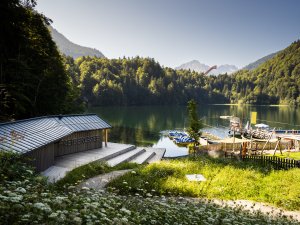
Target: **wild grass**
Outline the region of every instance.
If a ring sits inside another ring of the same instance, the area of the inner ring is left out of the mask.
[[[111,182],[109,186],[115,188],[120,194],[135,193],[146,196],[149,195],[163,195],[180,196],[201,197],[210,199],[214,198],[232,200],[244,199],[268,203],[291,210],[300,210],[300,169],[294,169],[278,171],[271,168],[249,162],[248,163],[230,159],[213,159],[206,157],[197,157],[184,159],[168,160],[146,166],[135,170],[135,173],[129,173]],[[186,179],[186,174],[201,174],[208,180],[204,182],[191,182]]]
[[[110,167],[105,161],[95,161],[88,164],[78,167],[67,173],[65,177],[56,182],[56,186],[62,188],[62,187],[66,187],[70,185],[75,185],[87,179],[95,176],[113,171],[118,170],[131,169],[136,168],[139,166],[135,163],[128,163],[128,162],[120,164],[114,167]]]
[[[152,197],[142,198],[141,196],[119,195],[112,193],[84,188],[80,190],[72,186],[65,190],[58,189],[48,184],[42,179],[29,167],[18,158],[13,155],[0,155],[0,224],[47,224],[51,225],[62,224],[138,224],[151,224],[155,225],[170,224],[197,224],[202,225],[214,224],[235,225],[256,224],[272,224],[277,225],[288,224],[295,225],[299,222],[281,215],[275,216],[262,214],[261,212],[253,212],[246,211],[239,207],[232,208],[219,206],[209,203],[188,201],[178,198]],[[155,174],[160,178],[167,176],[177,174],[177,165],[168,170],[168,166],[160,170],[154,170]],[[78,177],[81,175],[80,170],[86,169],[90,171],[94,169],[98,172],[107,169],[107,165],[100,164],[96,165],[90,165],[93,169],[87,166],[77,169]],[[133,168],[137,171],[148,168],[146,167],[136,167],[132,164],[122,164],[117,169]],[[93,175],[94,172],[85,172],[86,175]],[[5,163],[8,158],[11,163]],[[15,170],[15,176],[12,175]],[[134,171],[130,174],[134,175]]]

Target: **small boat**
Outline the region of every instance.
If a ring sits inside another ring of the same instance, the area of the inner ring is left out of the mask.
[[[170,139],[176,138],[177,136],[177,138],[183,136],[188,136],[185,132],[181,131],[175,131],[177,130],[173,131],[170,131],[168,135]]]
[[[180,136],[182,137],[178,137],[174,138],[174,142],[179,145],[186,145],[194,142],[194,139],[190,137],[186,136]]]

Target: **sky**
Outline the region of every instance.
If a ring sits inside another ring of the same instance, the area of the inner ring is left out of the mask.
[[[240,68],[262,57],[285,48],[294,41],[300,39],[300,31],[299,27],[300,17],[300,0],[160,0],[38,0],[36,9],[41,12],[53,21],[52,26],[74,43],[84,46],[98,49],[108,58],[131,57],[140,56],[153,58],[164,66],[175,67],[192,60],[197,60],[210,66],[214,65],[231,64]]]

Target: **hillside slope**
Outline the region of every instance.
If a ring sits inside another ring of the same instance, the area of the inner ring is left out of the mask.
[[[273,53],[259,59],[254,62],[249,64],[242,69],[254,70],[255,69],[262,64],[268,60],[272,58],[277,54],[279,53],[279,51],[274,53]]]
[[[64,35],[60,33],[55,29],[53,27],[49,26],[49,29],[51,33],[52,37],[52,38],[57,45],[60,51],[65,55],[73,57],[75,59],[82,56],[88,56],[105,57],[99,50],[91,48],[78,45],[74,43],[67,39]]]
[[[210,77],[210,88],[218,90],[226,96],[230,98],[231,102],[235,102],[259,104],[285,104],[300,105],[300,40],[293,43],[285,49],[281,51],[272,58],[268,60],[253,70],[241,70],[235,73],[231,76],[220,76],[216,78]]]

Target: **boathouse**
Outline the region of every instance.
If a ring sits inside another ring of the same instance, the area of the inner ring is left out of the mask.
[[[102,141],[107,145],[108,137],[108,131],[111,127],[109,124],[94,114],[84,114],[82,115],[64,115],[40,117],[4,123],[0,123],[0,151],[11,151],[19,153],[30,159],[31,164],[35,167],[37,171],[42,171],[53,165],[56,158],[65,155],[93,149],[102,148]]]

